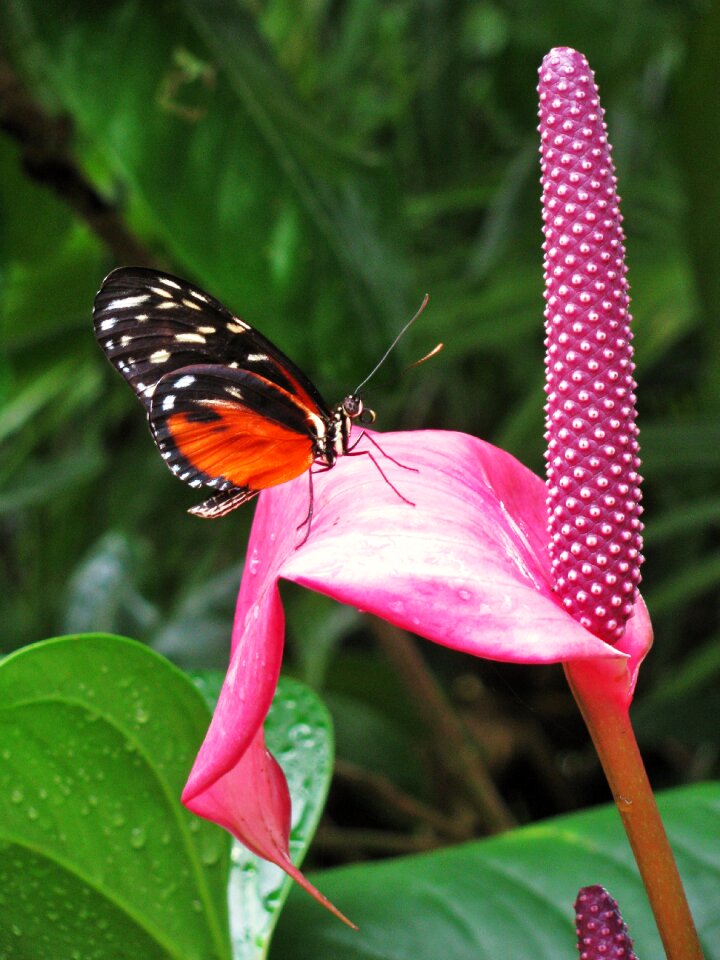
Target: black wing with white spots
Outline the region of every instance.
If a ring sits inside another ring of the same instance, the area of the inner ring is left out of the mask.
[[[299,368],[265,337],[206,292],[177,277],[141,267],[123,267],[115,270],[106,277],[96,297],[93,314],[96,338],[109,359],[128,382],[150,414],[153,393],[158,382],[165,375],[196,364],[223,364],[230,368],[247,370],[277,385],[323,416],[330,416],[327,405],[316,389]]]
[[[220,517],[253,498],[258,491],[301,475],[318,457],[326,463],[335,442],[329,435],[334,416],[310,381],[278,348],[210,295],[179,278],[143,268],[119,268],[107,276],[95,300],[94,325],[98,342],[116,369],[123,375],[145,407],[151,432],[168,469],[191,486],[211,488],[213,497],[189,511],[203,517]]]

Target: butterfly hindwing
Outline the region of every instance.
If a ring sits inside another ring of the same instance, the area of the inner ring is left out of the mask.
[[[169,468],[192,487],[209,486],[221,493],[253,491],[282,483],[297,476],[310,467],[315,457],[315,442],[326,426],[291,393],[252,372],[219,365],[200,365],[186,367],[165,375],[157,384],[150,401],[149,421],[154,438]]]
[[[250,370],[298,398],[300,403],[326,417],[330,414],[326,404],[313,385],[297,366],[266,338],[209,294],[177,277],[141,267],[115,269],[106,277],[95,299],[94,322],[96,337],[109,359],[129,383],[149,413],[156,384],[165,375],[196,364],[223,364],[232,369]]]

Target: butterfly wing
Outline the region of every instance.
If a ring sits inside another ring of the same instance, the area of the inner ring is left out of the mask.
[[[258,491],[296,477],[313,463],[317,439],[325,433],[331,414],[315,387],[277,347],[210,295],[175,276],[143,268],[117,268],[104,281],[96,297],[93,316],[96,336],[106,355],[130,385],[146,409],[151,431],[168,468],[191,486],[211,486],[217,494],[191,511],[203,517],[220,517],[255,496]]]
[[[115,270],[106,277],[96,297],[93,314],[96,337],[111,362],[128,382],[149,413],[156,384],[167,374],[195,364],[223,364],[235,369],[249,370],[298,398],[300,403],[324,416],[330,416],[327,405],[314,386],[296,365],[265,337],[206,292],[175,276],[140,267],[123,267]]]
[[[325,429],[325,423],[316,424],[308,415],[307,409],[289,392],[247,370],[234,369],[219,365],[195,365],[167,374],[157,385],[151,400],[150,427],[164,460],[172,472],[193,487],[205,485],[220,491],[255,491],[282,483],[297,476],[310,467],[315,457],[315,444],[318,433]]]

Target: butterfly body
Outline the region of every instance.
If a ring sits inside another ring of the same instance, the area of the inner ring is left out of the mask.
[[[220,517],[254,497],[260,490],[292,480],[314,466],[329,470],[350,449],[351,423],[375,418],[356,394],[349,395],[334,408],[330,408],[304,373],[269,340],[207,293],[176,277],[140,267],[116,269],[106,277],[96,297],[93,315],[96,338],[111,362],[125,378],[145,407],[151,433],[169,469],[192,487],[208,487],[214,495],[189,512],[205,517]]]

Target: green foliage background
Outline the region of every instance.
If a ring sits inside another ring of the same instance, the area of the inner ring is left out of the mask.
[[[366,393],[383,429],[427,427],[468,431],[504,447],[537,472],[542,472],[542,282],[535,87],[541,57],[553,46],[571,45],[587,54],[600,84],[623,200],[636,338],[647,533],[643,591],[655,623],[656,646],[642,673],[635,714],[652,771],[662,785],[718,774],[718,716],[720,539],[720,335],[718,325],[720,262],[718,4],[646,0],[578,4],[457,0],[314,0],[310,2],[6,0],[0,7],[2,132],[0,136],[0,510],[2,641],[5,652],[48,635],[92,629],[135,635],[184,666],[224,665],[251,507],[215,524],[185,515],[194,497],[162,467],[136,401],[96,348],[90,320],[93,297],[105,273],[131,256],[172,269],[211,290],[285,349],[333,402],[363,377],[428,290],[431,307]],[[500,667],[425,646],[421,650],[493,763],[501,789],[520,820],[606,797],[559,671]],[[322,690],[336,717],[339,757],[365,764],[425,798],[437,795],[418,717],[359,617],[319,598],[288,589],[290,668]],[[440,340],[446,343],[440,356],[403,379],[398,372]],[[83,205],[72,191],[76,175],[95,191],[95,204]],[[332,812],[341,823],[383,814],[346,812],[341,796]],[[538,791],[536,765],[549,764]]]

